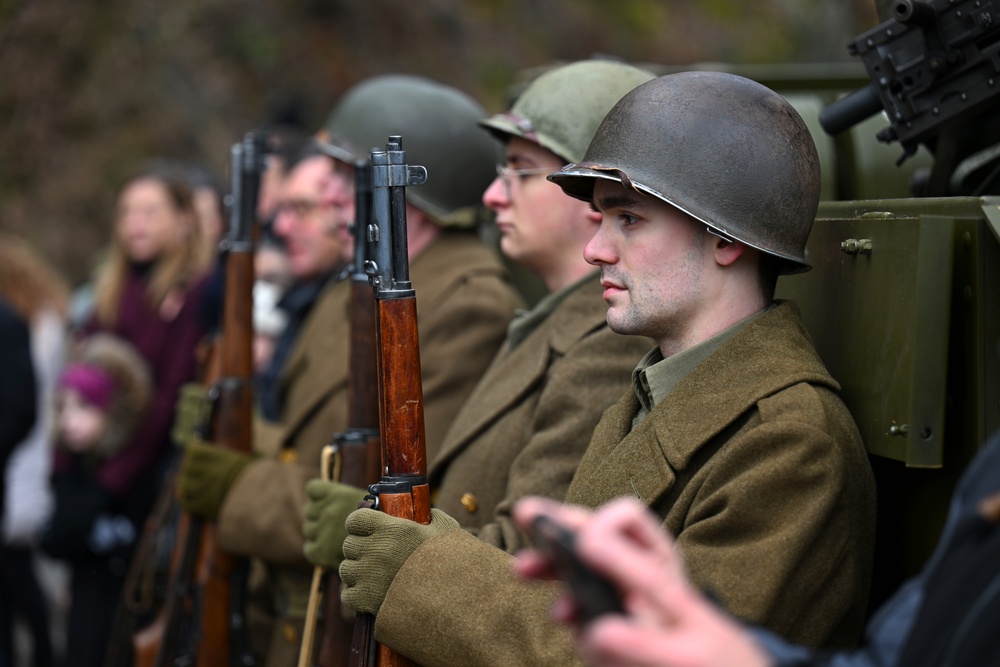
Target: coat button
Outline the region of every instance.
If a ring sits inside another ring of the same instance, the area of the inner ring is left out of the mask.
[[[477,498],[471,493],[467,493],[462,494],[460,501],[462,505],[468,512],[473,513],[477,510],[478,506]]]

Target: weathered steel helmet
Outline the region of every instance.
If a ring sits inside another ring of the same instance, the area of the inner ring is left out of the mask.
[[[442,225],[468,227],[475,225],[482,194],[495,177],[496,143],[479,129],[478,122],[484,115],[483,109],[471,98],[455,89],[424,78],[407,75],[383,75],[363,81],[347,91],[328,118],[318,138],[325,152],[335,158],[350,163],[368,158],[372,148],[383,150],[390,135],[401,135],[408,163],[427,167],[428,174],[426,184],[405,190],[408,202],[433,217]]]
[[[538,144],[568,162],[580,162],[595,132],[608,111],[628,92],[637,86],[654,78],[651,73],[623,63],[603,60],[589,60],[562,66],[544,73],[529,84],[517,99],[510,110],[480,122],[502,141],[516,136]]]
[[[590,202],[596,179],[612,180],[658,198],[678,208],[722,234],[783,260],[779,269],[783,273],[794,273],[811,269],[804,257],[805,245],[817,210],[820,192],[820,175],[817,151],[805,123],[785,99],[764,86],[740,76],[716,72],[686,72],[661,77],[640,86],[627,95],[606,115],[583,159],[548,177],[570,195]]]

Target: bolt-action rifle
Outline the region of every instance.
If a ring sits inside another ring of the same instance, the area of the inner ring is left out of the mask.
[[[248,561],[225,553],[218,547],[213,524],[183,513],[180,519],[173,557],[169,591],[164,606],[164,630],[154,664],[158,667],[253,667],[257,662],[250,650],[244,612]],[[252,341],[254,223],[261,171],[264,167],[264,141],[261,135],[250,133],[231,149],[231,199],[230,230],[222,245],[226,253],[226,285],[223,306],[222,338],[218,345],[216,371],[208,380],[206,419],[199,429],[202,439],[233,450],[249,453],[252,449],[253,378]]]
[[[890,124],[876,135],[885,144],[898,140],[904,151],[897,164],[914,154],[921,143],[934,154],[935,160],[927,195],[976,194],[996,190],[1000,175],[1000,126],[995,109],[1000,101],[1000,2],[996,0],[896,0],[891,3],[892,18],[860,36],[848,45],[849,52],[861,58],[872,82],[823,109],[819,123],[830,135],[839,133],[884,109]]]
[[[373,223],[368,227],[367,238],[375,247],[374,258],[366,261],[366,270],[374,290],[375,301],[379,416],[382,478],[369,488],[377,510],[426,524],[431,521],[429,488],[427,480],[424,421],[415,292],[409,279],[405,202],[405,187],[423,184],[428,176],[425,167],[407,165],[400,136],[390,136],[385,151],[371,152],[373,188]],[[413,665],[412,661],[374,642],[374,616],[360,613],[356,618],[354,643],[351,656],[351,667],[391,667]]]
[[[355,164],[355,222],[352,229],[355,239],[354,259],[350,272],[349,318],[350,322],[348,367],[348,426],[346,432],[333,435],[333,444],[324,449],[323,476],[360,488],[366,488],[381,477],[378,399],[378,385],[376,373],[375,300],[364,265],[371,256],[367,235],[371,220],[372,184],[371,167],[366,161]],[[313,663],[321,667],[346,667],[349,663],[354,624],[345,620],[340,608],[340,579],[336,572],[325,572],[317,566],[314,577],[298,667],[307,667],[312,659],[312,630],[318,625],[314,615],[320,600],[319,590],[324,590],[321,640]],[[325,586],[320,579],[325,576]]]

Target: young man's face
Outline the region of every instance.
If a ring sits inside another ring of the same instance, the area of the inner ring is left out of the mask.
[[[548,150],[518,137],[512,137],[506,146],[506,166],[510,170],[508,179],[498,176],[484,193],[482,203],[495,212],[501,251],[510,259],[542,276],[558,267],[562,255],[568,247],[578,262],[579,249],[594,230],[583,221],[589,212],[587,204],[566,196],[560,187],[546,180],[545,176],[564,167],[564,161]]]
[[[603,214],[600,227],[583,252],[588,262],[601,268],[601,282],[608,307],[607,321],[612,330],[621,334],[645,335],[659,341],[669,338],[683,340],[706,300],[705,278],[712,255],[707,245],[707,233],[690,218],[674,207],[658,199],[641,194],[614,181],[597,180],[594,191],[594,207]]]

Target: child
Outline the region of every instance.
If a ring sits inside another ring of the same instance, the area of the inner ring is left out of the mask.
[[[115,496],[100,485],[96,472],[101,462],[119,452],[141,423],[150,400],[152,384],[147,364],[127,342],[111,335],[97,334],[83,341],[76,359],[64,369],[57,388],[56,401],[55,439],[58,458],[52,480],[56,506],[49,525],[42,537],[42,547],[53,557],[68,561],[71,571],[71,600],[67,628],[67,653],[76,665],[101,665],[125,575],[144,516],[156,492],[155,484],[140,484],[123,496]]]

